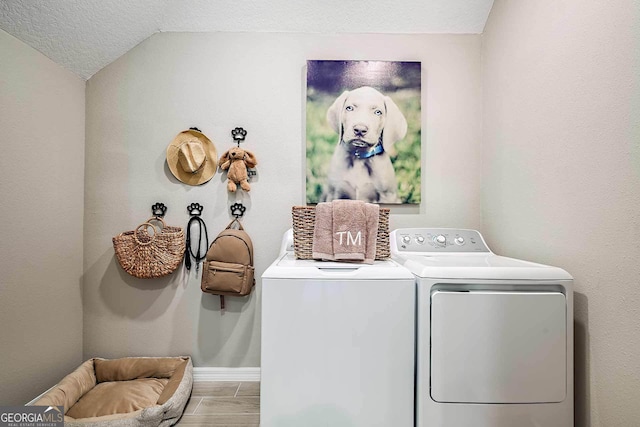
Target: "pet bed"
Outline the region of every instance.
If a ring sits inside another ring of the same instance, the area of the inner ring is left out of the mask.
[[[83,427],[142,427],[171,426],[179,420],[190,396],[193,382],[193,367],[190,357],[133,357],[111,360],[99,358],[89,359],[31,404],[49,406],[64,406],[66,426]]]

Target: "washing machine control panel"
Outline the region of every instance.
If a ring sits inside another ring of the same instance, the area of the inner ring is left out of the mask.
[[[438,253],[461,252],[490,252],[481,235],[478,231],[467,229],[422,228],[405,228],[395,230],[392,234],[393,243],[398,251],[407,252],[433,252]]]

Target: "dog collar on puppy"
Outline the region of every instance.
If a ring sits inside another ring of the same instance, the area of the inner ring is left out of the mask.
[[[342,143],[345,144],[347,151],[352,155],[359,159],[366,159],[382,153],[385,151],[381,143],[379,141],[373,148],[363,147],[355,147],[349,144],[347,144],[343,141]]]

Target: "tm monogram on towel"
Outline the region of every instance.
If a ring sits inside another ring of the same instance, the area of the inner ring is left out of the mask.
[[[343,234],[347,236],[344,244],[348,245],[352,244],[353,245],[361,245],[362,243],[362,232],[360,231],[357,232],[354,237],[351,231],[340,231],[342,232],[337,232],[336,235],[339,235],[339,244],[342,245],[343,243]]]
[[[353,200],[335,200],[331,202],[319,203],[316,207],[313,246],[312,250],[314,259],[338,261],[361,262],[372,264],[375,257],[379,210],[379,205]]]

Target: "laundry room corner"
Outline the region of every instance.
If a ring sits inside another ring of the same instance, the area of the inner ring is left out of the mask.
[[[392,2],[347,2],[119,0],[0,0],[0,236],[0,421],[36,412],[63,418],[65,425],[119,421],[121,404],[133,409],[126,392],[101,395],[102,383],[144,383],[143,403],[126,425],[245,425],[269,427],[362,426],[455,427],[637,427],[640,419],[640,83],[640,0],[581,1],[577,0],[403,0]],[[104,361],[114,369],[105,377],[95,374]],[[119,366],[138,365],[120,378]],[[69,382],[95,385],[64,390]]]

